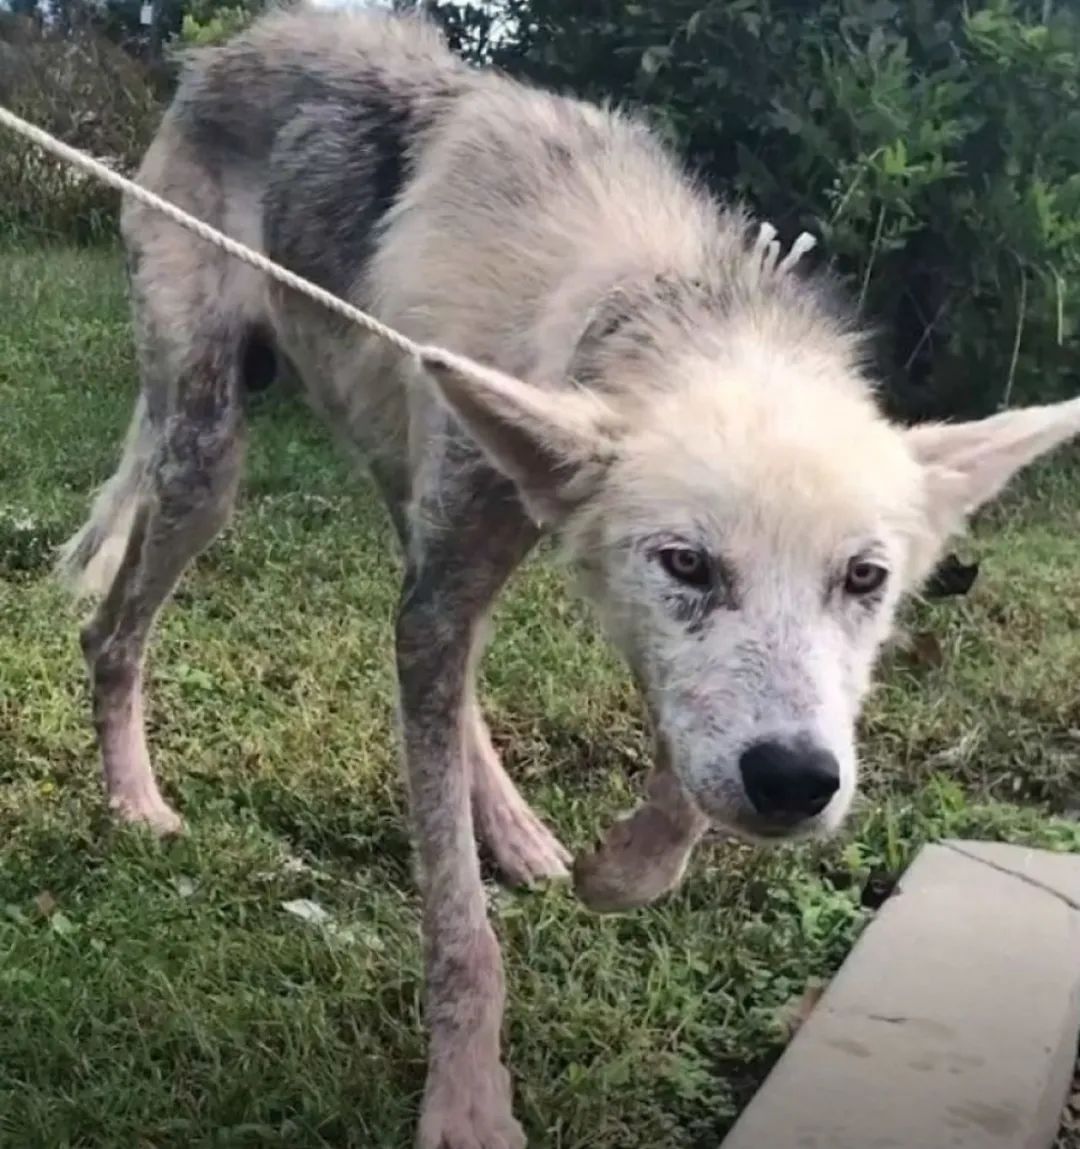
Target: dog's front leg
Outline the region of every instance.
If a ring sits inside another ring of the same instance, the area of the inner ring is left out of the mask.
[[[623,912],[652,903],[679,885],[695,846],[707,829],[708,821],[685,792],[674,774],[658,739],[657,764],[647,783],[645,800],[636,810],[615,822],[596,851],[578,858],[574,867],[575,891],[584,904],[594,911],[604,913]]]
[[[484,618],[497,591],[533,539],[510,524],[503,532],[489,520],[482,527],[442,528],[426,538],[414,537],[396,635],[404,755],[421,866],[429,1063],[418,1142],[421,1149],[522,1149],[525,1137],[512,1115],[510,1080],[501,1060],[500,1041],[505,992],[500,949],[488,919],[473,831],[465,723],[472,671]]]

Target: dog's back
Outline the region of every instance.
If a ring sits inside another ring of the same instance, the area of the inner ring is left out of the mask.
[[[551,379],[568,366],[551,358],[552,349],[572,343],[589,308],[616,284],[663,275],[688,278],[716,275],[741,262],[743,223],[698,192],[655,137],[632,118],[468,67],[450,52],[437,28],[421,18],[381,13],[301,10],[267,16],[228,44],[195,54],[141,174],[142,180],[324,287],[366,306],[417,338],[441,342],[514,372]],[[134,205],[124,220],[129,246],[140,247],[162,224]]]
[[[282,128],[305,106],[334,104],[359,111],[370,108],[375,116],[385,112],[405,121],[430,98],[443,98],[469,86],[471,72],[449,51],[437,29],[422,18],[374,11],[340,12],[301,9],[270,14],[222,46],[191,52],[168,116],[181,129],[233,164],[245,160],[265,165]]]
[[[139,170],[139,181],[253,247],[291,260],[296,270],[336,290],[344,290],[334,266],[320,266],[317,254],[325,250],[354,256],[407,177],[411,142],[436,109],[469,87],[472,75],[447,49],[436,29],[422,19],[376,12],[338,13],[301,10],[270,14],[227,44],[190,53],[177,92]],[[173,230],[140,204],[126,202],[122,227],[127,246],[138,255],[158,232]]]

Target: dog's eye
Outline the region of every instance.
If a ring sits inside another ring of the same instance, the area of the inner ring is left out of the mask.
[[[667,573],[673,578],[688,585],[701,588],[708,586],[711,580],[711,570],[708,558],[703,552],[691,548],[681,547],[667,547],[660,552],[660,560]]]
[[[845,589],[847,593],[856,596],[863,596],[874,592],[882,587],[888,575],[887,569],[873,562],[857,559],[851,561],[848,566],[845,582]]]

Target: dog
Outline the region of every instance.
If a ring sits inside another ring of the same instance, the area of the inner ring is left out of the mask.
[[[270,13],[227,44],[194,55],[138,174],[140,183],[395,327],[430,350],[408,357],[129,199],[121,211],[142,387],[121,463],[60,559],[63,575],[100,601],[81,633],[109,802],[119,817],[169,834],[181,824],[155,784],[143,729],[142,668],[154,618],[186,567],[226,523],[241,474],[246,388],[257,386],[276,354],[294,366],[309,399],[345,441],[363,450],[407,557],[396,630],[401,742],[421,870],[429,1063],[417,1141],[423,1149],[517,1149],[524,1144],[499,1047],[505,983],[476,860],[479,837],[513,882],[566,877],[572,858],[503,773],[482,717],[474,680],[486,619],[503,583],[544,533],[554,537],[639,684],[658,750],[645,804],[575,869],[581,896],[601,910],[644,903],[672,888],[708,824],[766,842],[830,832],[841,824],[856,788],[855,718],[899,602],[928,576],[948,539],[1021,468],[1080,431],[1080,401],[1006,412],[969,424],[898,427],[883,415],[866,368],[865,342],[822,274],[802,274],[742,210],[715,202],[638,119],[467,67],[420,16],[296,11]]]

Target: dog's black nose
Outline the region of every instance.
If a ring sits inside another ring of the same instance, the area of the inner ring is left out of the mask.
[[[837,758],[830,752],[807,743],[788,745],[779,742],[765,741],[750,746],[740,757],[740,771],[746,792],[755,810],[764,817],[795,821],[813,817],[823,811],[839,787],[840,771]]]

